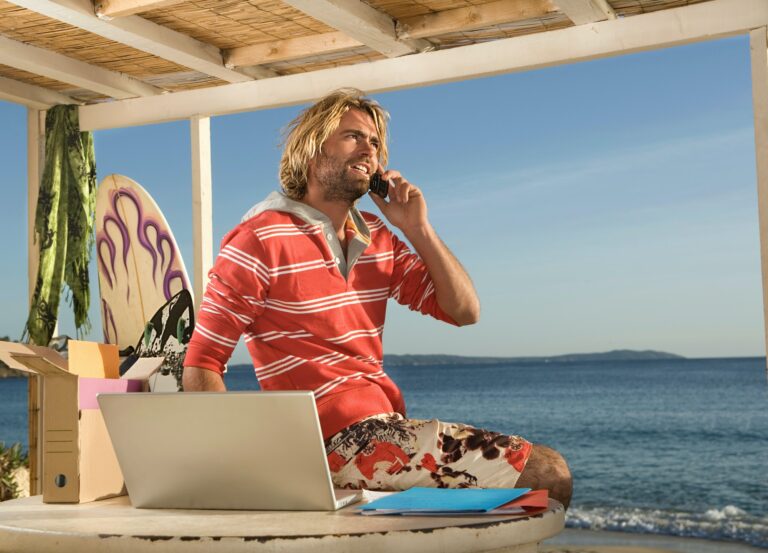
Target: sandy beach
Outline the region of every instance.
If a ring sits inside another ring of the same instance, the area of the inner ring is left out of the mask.
[[[538,548],[541,553],[673,553],[671,549],[659,549],[655,547],[641,547],[623,546],[619,545],[615,546],[608,546],[594,545],[592,546],[567,546],[563,547],[551,546]]]
[[[635,546],[609,545],[563,545],[559,546],[549,545],[542,545],[539,549],[539,553],[677,553],[681,551],[700,551],[691,544],[691,547],[686,549],[672,549],[655,547]],[[734,551],[742,551],[741,549],[730,549],[729,545],[722,546],[717,544],[718,549],[711,549],[711,551],[721,551],[724,553]],[[752,548],[748,548],[743,551],[760,551],[760,550]]]
[[[573,529],[567,529],[555,537],[542,543],[539,549],[540,553],[758,553],[766,550],[736,543],[670,536],[622,532],[596,531]]]

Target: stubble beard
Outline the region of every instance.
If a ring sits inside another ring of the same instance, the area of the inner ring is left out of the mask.
[[[321,153],[318,157],[315,167],[315,178],[322,187],[325,201],[342,201],[352,206],[368,191],[368,180],[363,176],[354,174],[349,170],[346,162],[336,157],[326,155]]]

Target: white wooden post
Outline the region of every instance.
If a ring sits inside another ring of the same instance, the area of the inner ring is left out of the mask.
[[[27,113],[27,165],[28,209],[27,230],[28,258],[28,307],[34,294],[39,260],[39,246],[35,242],[35,215],[45,154],[45,111],[28,108]],[[42,447],[39,439],[42,434],[42,388],[39,377],[30,375],[28,379],[28,439],[30,495],[42,494],[41,484],[42,466]]]
[[[768,353],[768,38],[766,26],[750,31],[750,43],[755,141],[756,154],[758,205],[761,259],[764,315],[764,327],[766,347]]]
[[[44,163],[45,145],[45,111],[28,108],[27,113],[27,176],[28,198],[27,236],[28,254],[28,299],[30,304],[34,293],[39,260],[39,251],[34,234],[35,216],[41,177]]]
[[[195,311],[199,309],[203,294],[208,281],[208,272],[212,265],[212,185],[211,162],[210,133],[210,117],[193,116],[190,120],[191,130],[192,164],[193,245],[194,249],[194,263],[193,286],[195,305]]]

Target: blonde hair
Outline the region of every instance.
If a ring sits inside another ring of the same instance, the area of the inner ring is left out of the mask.
[[[280,163],[279,176],[282,189],[289,198],[298,200],[303,198],[307,190],[308,169],[309,161],[321,152],[322,145],[338,127],[343,116],[349,109],[357,109],[370,115],[375,125],[380,143],[378,158],[380,165],[385,166],[388,159],[387,136],[387,121],[389,114],[374,100],[364,97],[362,91],[354,88],[342,88],[331,93],[300,113],[284,130],[283,151]]]

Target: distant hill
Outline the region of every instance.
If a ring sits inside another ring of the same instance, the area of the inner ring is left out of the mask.
[[[452,365],[458,366],[477,365],[485,365],[489,366],[522,363],[563,363],[615,361],[652,360],[662,360],[685,359],[685,357],[671,353],[648,350],[639,351],[635,350],[613,350],[608,352],[596,353],[567,354],[555,356],[531,357],[495,357],[465,356],[438,354],[408,354],[404,355],[386,354],[384,358],[384,367]],[[15,377],[25,377],[25,373],[8,368],[4,363],[0,360],[0,378]],[[232,365],[229,369],[245,369],[252,370],[252,365]]]
[[[27,376],[26,372],[16,370],[11,368],[4,362],[0,359],[0,379],[6,378],[23,377]],[[3,340],[3,337],[0,337],[0,340],[5,341],[9,340]]]
[[[13,369],[9,368],[7,364],[0,360],[0,379],[4,378],[23,377],[27,376],[27,373]],[[7,336],[0,336],[0,341],[9,342],[16,342],[16,340],[12,340]]]
[[[648,350],[639,351],[633,350],[613,350],[608,352],[594,353],[565,354],[556,356],[524,357],[481,357],[438,354],[428,355],[384,355],[384,367],[405,366],[454,365],[497,365],[521,363],[561,363],[584,362],[617,361],[686,359],[685,357],[671,353]]]
[[[24,377],[28,377],[29,373],[23,371],[19,371],[11,368],[4,362],[0,359],[0,379],[7,378]],[[66,335],[61,335],[59,336],[53,337],[49,343],[49,347],[60,352],[66,351],[66,344],[70,338]],[[14,340],[7,336],[0,336],[0,341],[6,342],[21,343],[17,340]]]
[[[609,352],[597,353],[567,354],[555,356],[531,357],[495,357],[465,356],[438,354],[417,355],[413,354],[404,355],[384,354],[384,364],[385,368],[394,367],[449,365],[461,366],[478,365],[485,365],[489,366],[522,363],[561,363],[646,360],[664,360],[685,359],[685,357],[671,353],[648,350],[639,351],[633,350],[614,350]],[[230,365],[230,370],[253,370],[252,365],[246,364]]]
[[[4,378],[23,377],[27,376],[27,373],[13,369],[9,368],[4,362],[0,361],[0,379]]]

